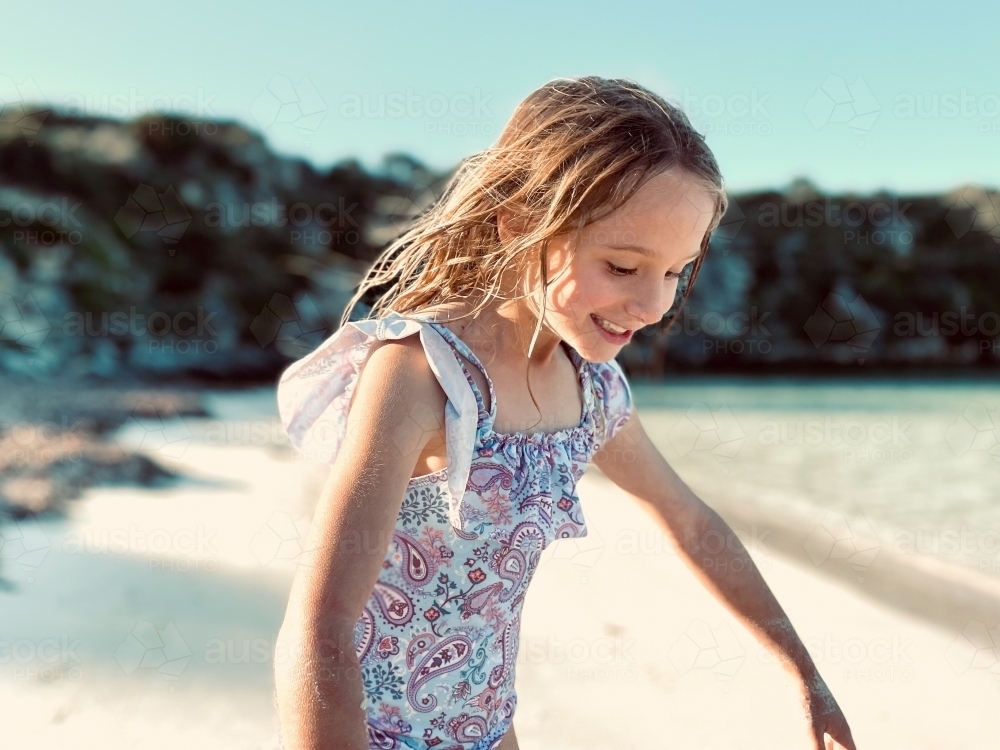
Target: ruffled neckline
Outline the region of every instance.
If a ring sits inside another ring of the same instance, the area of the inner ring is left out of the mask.
[[[492,381],[486,376],[490,390],[491,406],[489,421],[484,428],[485,435],[489,438],[501,442],[534,443],[544,444],[559,443],[576,440],[592,433],[593,414],[589,368],[586,361],[576,351],[572,346],[563,341],[571,360],[576,368],[577,381],[581,389],[583,404],[583,412],[581,420],[577,425],[568,427],[549,433],[543,432],[529,433],[518,431],[510,433],[499,433],[493,429],[496,413],[496,399]]]

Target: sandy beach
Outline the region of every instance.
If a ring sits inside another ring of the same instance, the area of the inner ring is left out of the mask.
[[[208,418],[187,417],[171,428],[169,442],[150,443],[148,426],[135,422],[117,436],[119,444],[146,451],[186,479],[164,488],[95,487],[68,505],[65,515],[5,524],[0,597],[0,700],[5,708],[5,748],[278,748],[271,668],[273,645],[315,498],[328,469],[295,459],[275,418],[271,391],[207,397]],[[591,535],[583,539],[558,541],[547,549],[526,600],[517,669],[518,707],[514,725],[524,750],[583,748],[805,748],[805,729],[792,679],[688,570],[650,516],[592,468],[578,486]],[[884,543],[859,580],[857,566],[844,566],[860,543],[838,558],[836,540],[817,564],[815,518],[830,510],[764,515],[763,505],[743,506],[719,489],[733,483],[684,463],[699,453],[671,456],[676,469],[750,541],[751,552],[845,711],[859,748],[949,750],[991,748],[1000,734],[997,619],[990,620],[992,579],[959,566],[951,580],[967,604],[945,606],[918,592],[943,590],[941,567],[924,556],[887,555]],[[648,423],[678,424],[683,411],[650,409]]]

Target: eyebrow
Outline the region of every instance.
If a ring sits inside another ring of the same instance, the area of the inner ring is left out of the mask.
[[[651,258],[656,256],[656,253],[648,248],[640,245],[628,244],[612,244],[606,246],[613,249],[630,251]],[[685,264],[697,260],[697,259],[701,253],[699,252],[685,261]]]

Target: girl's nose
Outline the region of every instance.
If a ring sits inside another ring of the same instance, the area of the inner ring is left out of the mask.
[[[639,290],[637,294],[626,306],[626,310],[634,322],[633,325],[639,328],[654,324],[662,318],[673,304],[676,285],[658,283]],[[666,296],[669,292],[669,303]]]
[[[654,323],[662,317],[658,312],[659,308],[659,304],[650,304],[646,302],[637,302],[626,307],[631,322],[630,327],[635,330]]]

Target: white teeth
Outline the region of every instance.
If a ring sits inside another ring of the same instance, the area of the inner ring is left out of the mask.
[[[628,330],[628,329],[618,326],[600,317],[600,316],[593,315],[601,325],[604,328],[610,332],[617,334],[621,334]]]

